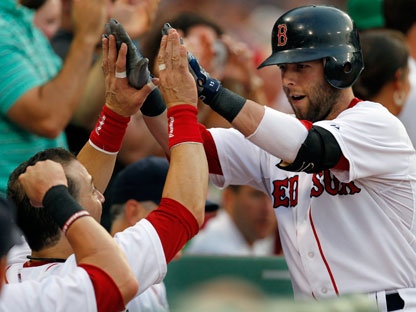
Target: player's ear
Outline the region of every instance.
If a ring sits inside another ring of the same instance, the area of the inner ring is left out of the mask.
[[[124,212],[125,218],[128,224],[131,226],[135,225],[141,218],[141,210],[140,203],[133,199],[131,199],[126,202],[125,206],[125,210]]]

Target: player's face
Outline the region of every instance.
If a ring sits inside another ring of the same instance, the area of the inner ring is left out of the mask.
[[[271,199],[264,193],[249,186],[240,186],[238,192],[230,192],[232,208],[232,217],[237,226],[240,230],[247,241],[251,242],[268,237],[268,236],[273,234],[276,227],[276,219],[272,205]]]
[[[101,192],[96,189],[91,176],[83,165],[78,161],[72,161],[66,168],[67,175],[70,175],[73,180],[76,184],[79,191],[78,195],[76,199],[81,206],[85,209],[100,223],[102,211],[102,204],[104,201],[104,197]]]
[[[325,81],[323,64],[322,60],[301,63],[285,64],[279,66],[282,73],[283,88],[288,100],[292,107],[297,118],[313,122],[326,119],[334,106],[337,102],[339,95],[339,91],[331,86]]]

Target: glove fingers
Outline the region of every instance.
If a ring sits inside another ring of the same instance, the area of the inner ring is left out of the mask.
[[[131,85],[138,89],[141,89],[151,78],[150,73],[148,69],[148,65],[149,61],[147,58],[143,58],[131,69],[128,72],[128,79]]]

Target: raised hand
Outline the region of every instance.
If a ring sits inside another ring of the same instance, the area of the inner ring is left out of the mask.
[[[63,185],[67,186],[67,181],[65,173],[63,168],[61,164],[50,160],[43,161],[38,161],[35,165],[27,167],[25,172],[19,176],[19,181],[28,197],[31,203],[35,207],[41,207],[44,196],[49,189],[54,186],[59,185]]]
[[[126,66],[126,75],[130,84],[135,88],[140,89],[152,79],[148,66],[149,60],[142,55],[139,51],[134,43],[122,25],[118,21],[114,19],[110,19],[108,23],[106,23],[105,28],[106,32],[106,36],[112,35],[115,37],[116,41],[117,50],[119,50],[123,41],[128,47],[127,53]]]
[[[189,70],[193,77],[196,83],[198,92],[198,96],[204,103],[209,104],[213,98],[219,91],[221,87],[221,82],[211,77],[199,63],[196,57],[188,50],[187,53],[188,64]],[[168,35],[170,29],[173,29],[168,22],[162,28],[162,35]],[[182,38],[179,39],[182,45]]]
[[[126,43],[121,43],[119,51],[117,48],[115,36],[111,35],[107,39],[105,36],[102,40],[103,58],[102,69],[105,76],[106,94],[106,105],[113,111],[122,116],[131,116],[137,112],[142,105],[148,95],[154,89],[154,84],[158,84],[158,79],[153,78],[151,84],[146,84],[139,90],[133,87],[129,84],[126,76],[124,75],[126,70],[126,56],[128,52],[128,48]]]
[[[187,50],[181,43],[180,37],[176,30],[172,28],[169,30],[169,34],[162,37],[157,63],[159,67],[160,89],[168,108],[178,104],[190,104],[196,107],[197,106],[198,98],[195,81],[188,69]]]

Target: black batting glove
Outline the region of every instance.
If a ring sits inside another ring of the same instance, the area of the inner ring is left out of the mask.
[[[127,44],[128,48],[126,59],[126,72],[129,84],[137,89],[140,89],[150,81],[152,77],[148,68],[149,60],[142,55],[133,42],[122,25],[115,19],[111,18],[105,26],[106,36],[115,35],[117,48],[119,50],[123,42]]]
[[[209,105],[211,104],[214,97],[218,94],[222,87],[221,82],[211,77],[199,63],[196,57],[188,51],[188,59],[189,69],[194,78],[196,82],[198,93],[199,98],[205,103]]]

